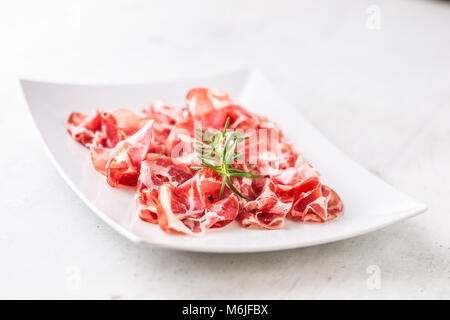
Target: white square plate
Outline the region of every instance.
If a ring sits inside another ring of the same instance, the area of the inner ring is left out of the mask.
[[[301,116],[297,111],[280,98],[267,80],[259,72],[246,70],[204,78],[164,83],[121,85],[71,85],[22,80],[21,84],[31,113],[45,146],[58,170],[72,188],[95,213],[114,229],[132,241],[161,247],[192,251],[211,252],[252,252],[277,250],[310,246],[344,239],[373,231],[398,221],[412,217],[427,210],[425,205],[398,191],[364,169],[336,148]],[[205,86],[224,89],[236,101],[251,111],[268,116],[272,120],[279,124],[288,139],[298,145],[306,160],[318,169],[325,184],[331,186],[342,198],[344,205],[344,215],[326,224],[287,222],[284,229],[273,231],[244,229],[235,222],[222,229],[210,230],[203,238],[163,233],[158,226],[141,221],[136,214],[133,190],[126,188],[111,188],[102,175],[95,171],[91,164],[89,152],[66,133],[66,121],[72,110],[89,113],[98,108],[108,111],[121,107],[139,111],[148,105],[152,99],[161,98],[173,106],[183,106],[185,94],[190,87]]]

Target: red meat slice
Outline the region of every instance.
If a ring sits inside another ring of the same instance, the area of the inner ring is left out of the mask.
[[[226,92],[218,89],[198,88],[193,88],[187,93],[186,98],[186,107],[190,115],[195,116],[201,116],[215,109],[221,108],[233,103]]]
[[[130,110],[126,109],[118,109],[114,111],[113,110],[112,114],[116,120],[118,127],[122,129],[124,133],[128,136],[132,135],[145,125],[149,120],[137,114]]]
[[[290,214],[292,218],[302,221],[324,222],[332,220],[341,214],[343,209],[343,205],[341,200],[337,194],[333,190],[326,186],[320,185],[307,196],[303,198],[299,198],[294,205]]]
[[[178,123],[172,128],[165,144],[167,155],[180,161],[188,165],[193,166],[198,166],[199,162],[198,157],[193,147],[195,139],[194,138],[194,123],[193,119],[189,119]]]
[[[154,223],[158,223],[157,210],[157,205],[159,194],[159,187],[166,183],[176,186],[192,178],[194,174],[186,165],[172,158],[156,154],[148,154],[146,158],[142,163],[136,191],[136,201],[138,213],[140,218],[148,222]]]
[[[167,143],[170,134],[172,130],[176,124],[182,122],[185,118],[181,109],[171,107],[165,104],[162,100],[158,99],[153,102],[148,108],[142,111],[142,116],[146,119],[153,119],[155,122],[153,128],[153,137],[150,152],[155,153],[170,155],[169,151],[171,151],[167,149]]]
[[[151,144],[153,120],[149,120],[148,123],[133,135],[117,144],[114,148],[110,149],[99,147],[91,147],[91,157],[94,167],[100,172],[106,176],[108,184],[114,187],[119,184],[128,185],[136,185],[138,179],[141,163],[145,158]]]
[[[313,167],[306,163],[299,167],[286,169],[280,174],[271,178],[277,186],[277,191],[280,197],[286,199],[292,199],[293,204],[289,214],[292,218],[302,221],[311,221],[324,222],[332,219],[339,215],[342,211],[342,202],[335,192],[329,188],[321,184],[319,175]]]
[[[170,125],[174,125],[184,119],[183,111],[181,109],[172,107],[164,103],[164,100],[158,99],[151,103],[149,107],[143,110],[142,111],[142,115],[146,118],[155,120],[156,123]]]
[[[189,180],[177,187],[171,184],[165,184],[160,187],[159,192],[157,211],[158,213],[158,222],[162,230],[183,233],[191,235],[202,235],[208,228],[218,228],[227,225],[237,217],[239,210],[240,202],[238,198],[235,194],[228,191],[224,193],[224,197],[220,201],[219,197],[221,182],[221,177],[217,177],[217,174],[210,169],[203,169]]]
[[[275,184],[268,178],[264,179],[258,179],[260,183],[262,182],[263,184],[262,188],[255,186],[256,192],[258,195],[256,199],[247,202],[244,206],[239,216],[239,220],[244,227],[255,226],[270,229],[279,229],[283,226],[286,215],[290,212],[292,201],[283,202],[275,191]],[[257,185],[258,183],[253,184]]]
[[[97,110],[94,114],[90,115],[74,112],[69,116],[67,130],[70,135],[78,142],[89,148],[90,146],[110,148],[116,147],[117,143],[126,138],[126,134],[119,128],[115,117],[111,114]]]
[[[231,118],[230,119],[229,129],[247,129],[256,128],[261,121],[260,117],[254,115],[250,113],[241,106],[231,104],[219,109],[213,109],[204,116],[204,124],[205,126],[217,129],[222,129],[225,125],[227,118]]]

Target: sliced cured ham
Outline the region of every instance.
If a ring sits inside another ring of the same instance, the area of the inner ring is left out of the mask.
[[[74,112],[69,117],[67,130],[70,135],[78,142],[89,148],[91,146],[110,148],[114,147],[119,142],[126,138],[126,134],[118,126],[116,118],[111,114],[97,110],[94,114],[90,115]]]
[[[193,172],[189,167],[175,159],[163,155],[155,154],[148,154],[146,158],[142,163],[136,191],[136,201],[138,213],[140,218],[148,222],[154,223],[158,223],[157,210],[157,206],[159,194],[159,187],[164,184],[168,183],[176,187],[180,184],[190,179],[194,176]]]
[[[214,109],[214,112],[208,112],[204,119],[206,127],[217,128],[223,128],[226,122],[227,118],[230,118],[230,123],[229,128],[234,129],[248,129],[257,128],[259,123],[261,122],[261,117],[259,117],[250,113],[241,106],[229,104],[224,107],[218,109]]]
[[[112,112],[112,116],[113,115],[117,122],[117,126],[122,129],[123,132],[128,136],[132,135],[145,125],[149,120],[144,117],[139,115],[130,110],[126,109],[119,109]]]
[[[141,111],[142,115],[148,119],[153,119],[157,123],[169,125],[174,125],[184,119],[182,109],[172,107],[164,103],[164,100],[158,99],[151,103],[149,107]]]
[[[149,150],[152,137],[153,120],[147,122],[147,124],[134,134],[119,143],[113,148],[96,147],[94,146],[91,147],[91,158],[95,169],[105,175],[108,184],[114,187],[119,184],[128,185],[136,185],[138,179],[140,167],[142,162],[145,158]]]
[[[150,152],[169,155],[170,149],[167,149],[167,141],[169,140],[169,136],[176,125],[184,120],[182,109],[175,108],[167,105],[161,100],[159,99],[152,102],[148,108],[144,109],[141,113],[143,117],[148,120],[154,120],[152,145],[151,143]]]
[[[324,185],[321,186],[312,191],[311,194],[304,198],[298,199],[294,205],[290,213],[290,216],[301,221],[305,221],[324,222],[332,220],[341,214],[343,209],[342,201],[336,193],[335,191]]]
[[[209,113],[213,111],[224,107],[232,103],[231,99],[226,92],[218,89],[198,88],[193,88],[187,93],[186,98],[186,106],[188,111],[190,115],[195,116],[201,116]]]
[[[291,201],[282,200],[280,196],[276,194],[275,185],[270,178],[267,178],[262,181],[262,187],[256,186],[258,183],[255,184],[255,193],[259,195],[253,200],[247,202],[243,208],[239,218],[244,227],[253,226],[269,229],[279,229],[283,226],[286,215],[289,213],[292,203]]]
[[[286,141],[280,128],[262,116],[250,112],[243,107],[234,103],[225,91],[200,87],[189,90],[184,108],[171,107],[161,100],[154,100],[148,107],[137,113],[127,109],[118,109],[110,113],[99,110],[90,115],[74,112],[69,116],[67,130],[74,139],[89,149],[94,168],[105,176],[108,184],[113,187],[120,185],[136,186],[135,197],[138,215],[144,221],[157,224],[163,231],[198,236],[210,229],[221,228],[235,221],[244,226],[270,230],[282,228],[287,220],[322,223],[335,219],[343,213],[343,203],[337,193],[323,183],[318,171],[303,159],[296,146]],[[225,162],[225,156],[218,160],[215,155],[219,149],[210,149],[205,159],[204,148],[213,144],[212,136],[219,141],[214,148],[225,149],[225,145],[234,146],[228,155],[232,162]],[[246,136],[239,141],[226,139],[235,139]],[[199,138],[201,132],[206,139]],[[225,136],[227,130],[232,133]],[[215,164],[207,163],[212,160]]]
[[[227,192],[223,198],[219,199],[221,180],[209,169],[202,169],[196,176],[177,187],[169,183],[165,184],[160,187],[157,207],[158,217],[158,222],[162,230],[188,234],[191,235],[202,235],[207,229],[223,227],[233,221],[237,216],[239,212],[240,202],[237,196],[233,193]]]

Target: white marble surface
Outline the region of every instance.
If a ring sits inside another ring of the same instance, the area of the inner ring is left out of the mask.
[[[0,298],[317,298],[450,298],[450,151],[450,2],[429,0],[263,1],[214,2],[128,1],[15,1],[0,3],[0,136],[2,140],[0,163]],[[53,167],[36,137],[17,83],[18,77],[81,82],[121,82],[172,79],[235,69],[244,66],[255,66],[265,72],[282,94],[335,143],[359,162],[399,189],[427,203],[430,208],[426,214],[367,235],[332,244],[281,252],[245,255],[210,255],[148,249],[132,245],[101,222],[68,187]],[[380,30],[367,28],[367,9],[372,4],[381,12]],[[381,283],[378,289],[367,285],[367,267],[379,266]]]

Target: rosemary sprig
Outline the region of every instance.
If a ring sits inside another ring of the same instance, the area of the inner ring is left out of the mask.
[[[234,192],[242,198],[248,199],[237,190],[233,183],[233,177],[238,177],[257,178],[261,176],[257,174],[253,174],[253,166],[249,163],[250,170],[246,171],[234,168],[232,165],[235,160],[241,159],[244,155],[237,152],[237,145],[241,142],[249,138],[238,132],[227,132],[230,123],[230,119],[228,116],[225,126],[223,130],[212,133],[205,130],[195,129],[195,135],[198,139],[194,144],[194,149],[197,153],[202,165],[211,169],[223,177],[220,193],[220,199],[222,199],[223,193],[226,185]],[[204,167],[191,167],[192,170],[199,171]]]

